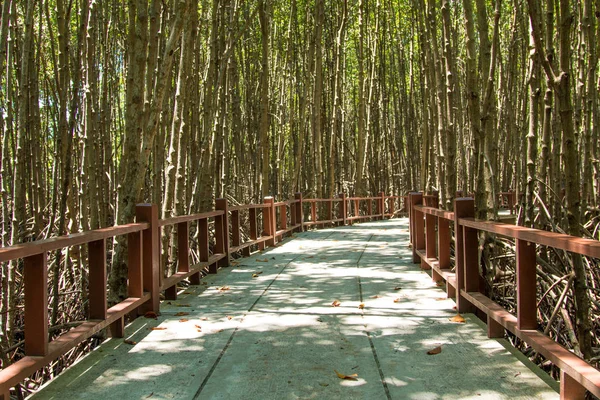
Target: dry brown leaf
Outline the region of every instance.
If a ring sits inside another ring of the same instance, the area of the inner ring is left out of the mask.
[[[178,321],[182,323],[184,322],[188,322],[189,320],[185,318],[183,318]]]
[[[124,343],[127,344],[131,345],[135,345],[138,343],[132,340],[124,340]]]
[[[352,380],[354,381],[358,380],[358,374],[346,375],[341,373],[336,370],[334,370],[334,371],[340,379],[348,380]]]
[[[223,286],[219,288],[218,287],[218,291],[222,292],[230,290],[230,287],[228,286]]]
[[[448,319],[452,322],[459,323],[464,323],[466,322],[464,318],[459,314],[458,314],[453,317]]]
[[[338,300],[334,300],[331,305],[334,307],[337,307],[341,305],[341,302]]]
[[[266,262],[264,263],[268,262],[268,259],[256,259],[256,262]]]
[[[195,327],[196,328],[199,330],[201,330],[201,326],[196,324]]]
[[[149,311],[144,314],[145,319],[146,318],[157,319],[158,315],[154,312],[153,311]]]
[[[360,303],[358,307],[360,309],[364,309],[365,306],[364,303]]]
[[[440,346],[437,347],[428,351],[427,352],[428,355],[435,355],[441,353],[442,349],[442,347]]]
[[[207,317],[203,317],[199,319],[202,319],[200,320],[206,321],[209,319]]]
[[[378,298],[381,298],[381,296],[377,295],[375,295],[373,296],[370,297],[376,299]]]
[[[234,317],[231,316],[227,316],[227,319],[230,320]]]
[[[185,291],[181,294],[185,294],[188,295],[193,293],[186,291]]]
[[[177,316],[186,316],[190,314],[187,312],[178,312],[174,315]]]
[[[437,301],[442,301],[448,299],[444,297],[440,297],[435,299]]]
[[[394,303],[398,303],[402,300],[400,298],[396,298],[395,300],[394,298]]]
[[[165,330],[168,328],[164,327],[150,327],[152,328],[148,328],[153,331]]]
[[[256,278],[260,275],[257,274],[252,274],[252,278]]]
[[[191,307],[190,304],[178,304],[175,306],[180,307]]]
[[[394,287],[394,289],[395,291],[403,289],[399,286],[396,287]]]

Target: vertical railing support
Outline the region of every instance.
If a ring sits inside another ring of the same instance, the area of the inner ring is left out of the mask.
[[[280,226],[280,230],[284,230],[283,231],[287,230],[287,204],[282,204],[284,205],[279,206]],[[283,238],[283,233],[282,235],[282,240]]]
[[[208,220],[205,218],[202,219],[198,220],[198,230],[199,232],[198,247],[200,262],[209,262],[209,241]],[[216,273],[216,266],[208,265],[209,273]]]
[[[517,328],[523,330],[530,329],[534,330],[538,328],[537,320],[536,275],[536,244],[522,240],[516,239],[516,262],[517,276],[516,280],[517,290]]]
[[[346,195],[345,193],[341,193],[337,196],[342,199],[340,203],[340,206],[338,210],[339,216],[338,214],[338,219],[341,219],[341,225],[344,226],[346,225],[347,213],[347,204]]]
[[[385,218],[385,194],[382,190],[379,194],[380,199],[379,201],[380,205],[379,208],[379,212],[381,220],[384,220]]]
[[[218,198],[215,203],[215,209],[225,212],[224,214],[215,218],[215,235],[217,240],[215,248],[215,253],[225,254],[225,257],[218,262],[218,266],[223,267],[229,266],[230,262],[229,237],[229,216],[227,200],[223,198]],[[218,243],[220,239],[222,243]]]
[[[465,218],[474,217],[474,200],[471,198],[459,198],[454,200],[455,226],[455,236],[456,244],[455,248],[456,260],[456,294],[457,312],[473,312],[474,308],[461,294],[461,290],[465,289],[465,278],[466,274],[465,267],[465,243],[464,228],[459,222],[460,218]],[[469,242],[468,246],[474,246],[475,251],[477,251],[477,242],[473,243]],[[467,250],[472,251],[472,247]],[[469,235],[469,240],[472,238]],[[468,260],[471,260],[470,255]]]
[[[275,236],[276,234],[274,230],[274,200],[272,196],[268,196],[264,198],[264,204],[269,206],[263,209],[263,231],[266,236],[270,237],[265,244],[268,246],[275,246],[276,241]]]
[[[560,375],[560,400],[575,400],[584,399],[586,395],[586,391],[585,387],[581,385],[578,381],[569,375],[563,370],[561,368]]]
[[[107,281],[106,260],[106,240],[102,239],[88,243],[89,267],[89,319],[105,320],[107,316],[107,296],[106,285]]]
[[[142,307],[141,312],[151,311],[157,313],[159,312],[160,298],[160,284],[159,280],[160,258],[159,238],[158,211],[158,206],[154,204],[138,204],[136,207],[136,222],[149,222],[150,228],[143,231],[142,236],[143,256],[142,254],[143,270],[143,285],[144,291],[149,292],[151,296],[151,300]]]
[[[25,309],[24,319],[25,325],[25,354],[29,356],[45,356],[48,352],[48,282],[47,259],[47,252],[24,258],[24,275]]]
[[[424,232],[423,213],[416,211],[413,207],[417,205],[422,205],[423,201],[423,194],[419,192],[413,192],[409,194],[409,200],[411,212],[410,215],[410,225],[412,241],[413,255],[413,263],[420,263],[420,258],[416,250],[421,250],[425,248],[424,237]]]
[[[370,216],[369,220],[373,219],[372,204],[372,198],[367,198],[367,211],[369,218]]]
[[[311,222],[316,223],[318,220],[316,209],[316,201],[313,201],[309,204],[311,204]],[[317,228],[316,224],[314,226],[313,224],[315,230]]]
[[[431,259],[436,259],[436,217],[427,213],[425,216],[425,250],[426,258]],[[443,278],[436,272],[434,268],[432,271],[432,279],[436,282]],[[437,201],[433,201],[431,205],[432,207],[437,208],[438,206]]]
[[[143,273],[142,269],[143,259],[142,232],[134,232],[129,234],[127,240],[128,258],[128,296],[139,298],[143,296]]]
[[[299,231],[302,232],[304,231],[304,227],[303,206],[303,200],[302,193],[298,192],[296,193],[295,194],[295,198],[298,202],[296,204],[296,224],[300,224]]]
[[[389,209],[390,219],[393,218],[394,218],[395,210],[395,206],[396,198],[394,197],[390,197],[389,200]]]
[[[239,246],[241,243],[240,228],[240,221],[239,210],[235,210],[231,211],[231,223],[232,229],[231,236],[231,246],[234,247]]]

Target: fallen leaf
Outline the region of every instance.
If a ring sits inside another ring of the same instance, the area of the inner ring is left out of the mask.
[[[435,299],[437,301],[442,301],[448,299],[444,297],[440,297]]]
[[[168,328],[164,327],[150,327],[152,328],[148,328],[153,331],[165,330]]]
[[[154,312],[153,311],[149,311],[144,314],[145,319],[146,318],[148,318],[157,319],[158,315]]]
[[[396,291],[402,289],[400,286],[396,286],[398,287],[394,287],[394,291],[395,289]]]
[[[346,375],[341,373],[336,370],[334,370],[334,371],[340,379],[348,380],[352,380],[354,381],[358,380],[358,374]]]
[[[201,326],[196,324],[195,327],[199,330],[201,330]]]
[[[220,329],[216,331],[218,333],[223,332],[223,329]]]
[[[206,285],[204,286],[208,285],[208,283],[204,281],[201,281],[201,285]]]
[[[186,294],[187,295],[191,294],[191,292],[185,291],[181,294]]]
[[[376,299],[378,298],[381,298],[381,296],[377,295],[375,295],[373,296],[370,297]]]
[[[364,303],[360,303],[358,307],[360,309],[364,309],[365,306]]]
[[[310,256],[306,257],[306,259],[310,259],[315,257],[313,256]]]
[[[255,275],[259,275],[263,273],[263,271],[259,271],[255,273]]]
[[[178,304],[175,306],[180,307],[191,307],[190,304]]]
[[[442,347],[440,346],[437,347],[428,351],[427,352],[428,355],[435,355],[441,353],[442,349]]]
[[[325,387],[329,386],[329,384],[325,383],[319,383],[319,385]]]
[[[218,287],[218,291],[223,292],[231,289],[230,288],[229,286],[223,286],[219,288]]]
[[[260,275],[257,274],[252,274],[252,278],[256,278]]]
[[[520,373],[522,372],[519,372],[515,374],[514,377],[516,377],[522,374]]]
[[[444,282],[440,280],[441,281],[436,281],[436,286],[441,287],[442,287],[444,286]]]
[[[185,316],[190,314],[187,312],[178,312],[174,315],[177,316]]]
[[[334,307],[337,307],[341,305],[341,302],[338,300],[334,300],[331,305]]]
[[[264,263],[268,262],[268,259],[256,259],[256,262],[266,262]]]
[[[124,343],[127,344],[131,345],[135,345],[138,343],[132,340],[124,340]]]
[[[402,300],[400,298],[396,298],[395,300],[394,298],[394,303],[398,303]]]
[[[206,321],[209,319],[207,317],[203,317],[199,319],[202,319],[200,320]]]
[[[453,317],[448,319],[452,322],[460,323],[464,323],[466,322],[464,318],[459,314],[458,314]]]
[[[188,322],[189,320],[185,318],[183,318],[178,321],[182,323],[184,322]]]
[[[234,317],[231,316],[227,316],[227,319],[230,320]]]

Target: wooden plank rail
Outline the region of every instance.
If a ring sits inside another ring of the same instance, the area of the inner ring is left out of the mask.
[[[125,315],[135,318],[149,311],[156,313],[160,312],[160,292],[164,291],[166,299],[176,299],[179,282],[188,279],[191,284],[199,284],[203,273],[217,273],[218,268],[230,265],[232,253],[240,252],[247,257],[254,245],[261,251],[267,246],[273,246],[286,235],[303,230],[308,226],[343,225],[362,219],[381,219],[394,216],[396,210],[401,208],[399,196],[386,196],[382,191],[377,197],[348,197],[343,193],[334,198],[304,199],[301,193],[296,193],[293,199],[277,202],[271,197],[266,197],[263,203],[229,206],[225,199],[217,199],[214,211],[180,216],[159,220],[158,205],[140,204],[136,206],[136,223],[105,228],[0,248],[0,263],[22,259],[24,268],[25,318],[25,357],[0,371],[0,400],[9,400],[10,389],[40,369],[103,329],[109,328],[112,337],[124,337]],[[86,244],[89,257],[89,313],[87,321],[49,342],[48,311],[48,252]],[[128,272],[128,298],[109,308],[107,304],[107,239],[126,235]],[[165,278],[160,263],[160,242],[161,228],[174,227],[178,252],[175,272]],[[197,223],[197,247],[200,262],[190,265],[190,223]],[[240,212],[248,212],[248,226],[241,227]],[[209,242],[209,220],[214,226],[214,242]],[[241,231],[246,228],[250,240],[241,242]],[[311,219],[305,220],[304,206],[309,206]],[[361,216],[358,208],[362,202],[367,212]],[[262,215],[262,228],[259,232],[257,218]],[[317,220],[317,210],[327,217]],[[354,214],[350,215],[352,204]]]
[[[600,241],[491,221],[482,221],[474,218],[474,202],[472,198],[457,198],[454,202],[454,212],[441,210],[431,204],[424,205],[425,195],[413,191],[408,197],[411,242],[413,250],[413,262],[420,263],[423,268],[432,270],[432,278],[437,281],[445,279],[448,297],[455,298],[458,312],[474,312],[480,309],[487,317],[488,337],[503,337],[506,330],[523,340],[558,367],[561,371],[561,399],[583,399],[586,390],[600,398],[600,371],[538,330],[536,288],[536,245],[542,245],[594,258],[600,258]],[[516,240],[516,280],[517,308],[515,316],[481,292],[480,283],[477,233],[481,231],[501,235]],[[454,224],[456,264],[454,274],[450,270],[450,223]],[[509,195],[508,202],[510,207],[512,191],[500,195]]]

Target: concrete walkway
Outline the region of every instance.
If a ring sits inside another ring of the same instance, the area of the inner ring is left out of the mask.
[[[450,322],[454,304],[427,274],[411,263],[406,218],[297,234],[277,247],[251,257],[202,280],[207,284],[185,290],[176,301],[162,303],[162,314],[157,320],[138,318],[126,329],[129,344],[120,339],[111,339],[33,396],[37,399],[399,399],[557,399],[556,386],[548,377],[506,348],[506,342],[487,339],[483,325],[474,317],[466,315],[467,324]],[[346,375],[358,374],[356,380],[339,379],[334,370]],[[426,353],[439,346],[442,352],[433,356]]]

